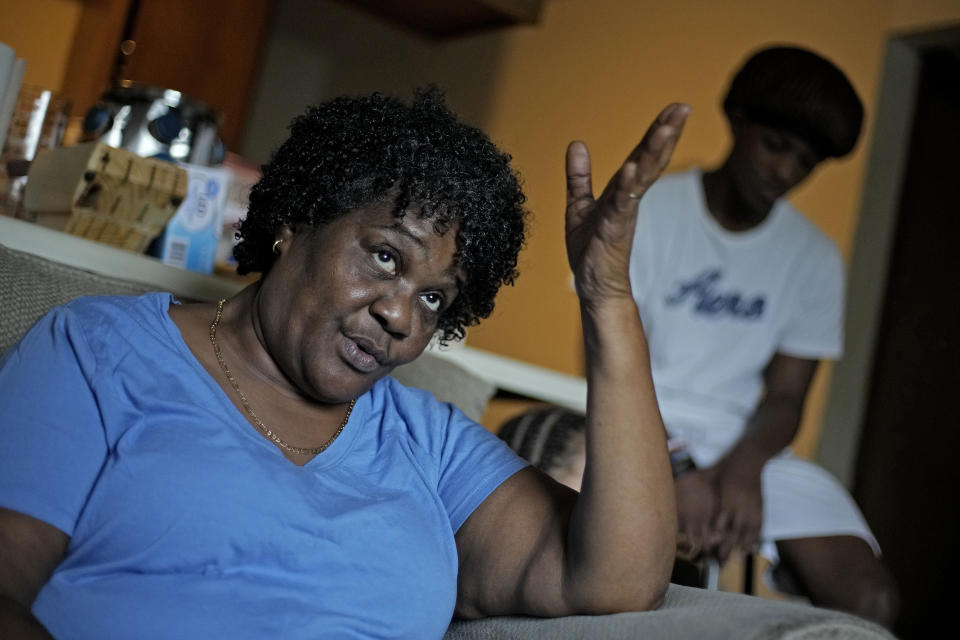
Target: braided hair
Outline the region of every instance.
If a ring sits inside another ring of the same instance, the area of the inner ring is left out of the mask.
[[[571,461],[573,457],[582,451],[585,433],[585,415],[559,406],[545,405],[527,410],[507,420],[498,431],[498,436],[523,458],[545,473],[554,476],[563,470]]]

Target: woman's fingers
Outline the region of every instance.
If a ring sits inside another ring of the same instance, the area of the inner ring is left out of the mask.
[[[573,141],[568,146],[566,153],[567,204],[566,209],[568,218],[578,218],[580,214],[594,202],[592,187],[591,166],[589,152],[585,144],[581,141]],[[574,223],[578,220],[569,220]]]
[[[689,109],[684,105],[672,105],[653,123],[641,142],[630,155],[613,182],[613,199],[617,211],[634,211],[639,200],[665,169],[676,146]]]
[[[636,147],[629,154],[627,161],[634,161],[643,164],[644,168],[656,169],[665,165],[688,116],[690,109],[689,105],[681,103],[671,103],[660,112]]]
[[[628,212],[632,214],[636,209],[637,204],[647,187],[637,187],[637,175],[639,171],[637,162],[628,159],[611,182],[612,190],[612,197],[614,205],[618,212]]]
[[[673,103],[664,108],[648,129],[644,136],[628,157],[617,177],[616,199],[618,207],[639,199],[666,167],[683,129],[690,107],[681,103]]]
[[[619,211],[632,210],[641,196],[660,175],[667,165],[677,143],[690,110],[688,104],[672,103],[663,109],[647,130],[643,137],[608,184],[601,199],[610,198],[614,207]],[[586,145],[581,141],[573,141],[568,146],[566,156],[567,196],[567,213],[577,215],[594,203],[590,159]]]

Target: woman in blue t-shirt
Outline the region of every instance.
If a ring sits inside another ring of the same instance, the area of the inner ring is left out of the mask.
[[[513,282],[525,227],[524,199],[508,158],[482,132],[457,121],[436,91],[424,91],[410,105],[379,95],[331,100],[298,117],[253,190],[235,251],[240,273],[260,272],[261,278],[228,300],[180,305],[168,294],[80,299],[48,313],[0,362],[0,626],[10,637],[135,638],[208,637],[441,637],[452,616],[594,614],[656,607],[664,595],[674,557],[676,518],[665,436],[651,387],[645,340],[627,274],[637,200],[663,169],[679,136],[688,108],[667,106],[597,199],[591,193],[590,160],[583,142],[567,148],[567,250],[581,305],[589,384],[586,467],[580,494],[526,465],[506,445],[455,409],[387,377],[393,368],[416,359],[435,335],[450,341],[491,312],[498,287]]]

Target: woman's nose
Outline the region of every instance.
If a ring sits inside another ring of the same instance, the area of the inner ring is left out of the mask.
[[[393,293],[379,296],[370,306],[370,312],[387,332],[397,338],[403,338],[411,334],[412,326],[412,304],[408,296],[398,293]]]

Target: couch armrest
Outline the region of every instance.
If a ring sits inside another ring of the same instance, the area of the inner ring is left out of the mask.
[[[440,402],[450,402],[459,408],[469,417],[477,422],[481,421],[489,401],[496,391],[495,386],[452,361],[441,358],[429,352],[425,352],[411,363],[398,367],[392,372],[393,376],[404,385],[429,390]]]
[[[574,616],[552,619],[510,616],[489,618],[471,621],[455,621],[444,636],[444,640],[514,640],[540,638],[559,640],[594,638],[606,640],[775,640],[894,640],[894,636],[878,625],[846,613],[740,594],[670,585],[663,605],[655,611],[596,616]]]

